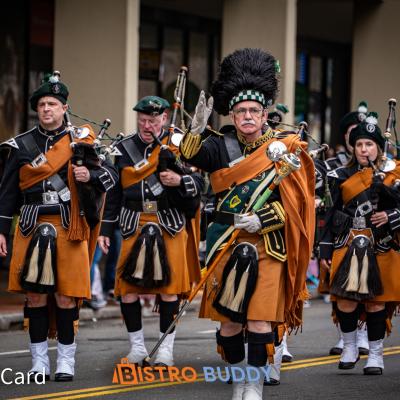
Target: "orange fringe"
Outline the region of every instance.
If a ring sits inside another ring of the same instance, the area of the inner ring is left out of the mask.
[[[220,354],[221,358],[223,361],[227,361],[226,358],[223,347],[221,345],[217,345],[217,353]]]
[[[266,348],[268,359],[268,363],[270,364],[274,364],[274,360],[275,348],[274,343],[268,343],[266,344]]]
[[[88,225],[84,216],[80,215],[79,202],[78,193],[74,176],[72,168],[72,164],[70,160],[68,167],[68,184],[71,194],[71,210],[70,223],[68,231],[68,241],[80,241],[89,240],[90,234],[90,229]]]

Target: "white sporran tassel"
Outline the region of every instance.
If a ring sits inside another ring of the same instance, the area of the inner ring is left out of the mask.
[[[144,238],[143,240],[139,254],[137,259],[135,271],[133,275],[133,277],[139,279],[143,279],[146,251],[146,243]]]
[[[232,311],[241,312],[241,310],[246,290],[249,273],[249,270],[250,264],[243,273],[240,281],[238,289],[235,295],[230,307],[229,307]]]
[[[236,269],[237,261],[234,266],[229,273],[227,279],[225,283],[224,290],[219,301],[220,304],[225,307],[230,307],[228,306],[232,303],[234,296],[234,284],[236,277]]]
[[[347,285],[345,289],[346,291],[357,292],[359,287],[358,261],[355,253],[355,249],[354,248],[353,254],[351,258],[350,268],[348,277],[346,280]]]
[[[158,247],[157,240],[155,240],[153,248],[153,252],[154,270],[154,280],[157,281],[161,281],[163,278],[162,269]]]
[[[38,283],[45,285],[54,285],[54,277],[52,265],[52,257],[50,245],[50,241],[49,240],[48,246],[46,250],[40,282]]]
[[[359,291],[357,291],[361,294],[367,294],[369,293],[368,286],[368,277],[369,261],[368,257],[367,252],[366,252],[363,258],[362,264],[362,268],[360,276],[360,284]]]
[[[25,280],[32,283],[36,283],[38,278],[38,265],[39,245],[39,241],[38,241],[35,246],[30,259],[28,271],[28,274]]]

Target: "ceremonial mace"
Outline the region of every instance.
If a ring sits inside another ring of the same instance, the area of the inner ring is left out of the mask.
[[[253,212],[257,211],[263,206],[270,196],[275,188],[281,183],[281,181],[293,172],[299,170],[301,166],[300,158],[295,154],[291,153],[287,153],[287,148],[282,142],[276,141],[269,146],[267,152],[268,156],[272,161],[280,164],[276,175],[273,181],[258,198],[251,210]],[[221,259],[228,249],[233,243],[241,231],[240,229],[235,229],[232,234],[229,240],[224,247],[217,255],[211,265],[207,267],[207,271],[195,288],[192,291],[188,299],[184,303],[175,318],[149,354],[143,361],[149,363],[151,359],[167,336],[175,326],[194,298],[213,272]]]

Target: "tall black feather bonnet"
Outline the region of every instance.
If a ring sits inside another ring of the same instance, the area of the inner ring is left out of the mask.
[[[278,90],[277,63],[275,58],[270,54],[259,49],[245,48],[236,51],[224,58],[220,66],[218,77],[213,83],[211,89],[211,94],[214,98],[214,108],[218,114],[227,115],[234,105],[241,101],[250,100],[257,101],[265,107],[270,106],[275,100]]]

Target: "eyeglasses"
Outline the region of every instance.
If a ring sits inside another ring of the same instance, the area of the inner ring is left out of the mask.
[[[249,112],[252,117],[259,117],[262,115],[263,109],[258,108],[254,107],[250,107],[252,108],[241,108],[233,109],[232,111],[235,115],[239,117],[243,117]]]
[[[149,125],[154,126],[160,124],[161,120],[156,118],[154,119],[146,119],[138,118],[138,123],[141,125],[145,125],[146,121]]]

